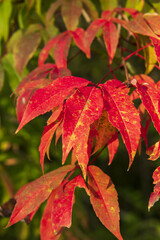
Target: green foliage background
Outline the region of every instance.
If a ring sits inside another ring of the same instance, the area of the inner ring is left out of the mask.
[[[54,1],[50,0],[43,1],[39,0],[0,0],[0,203],[2,204],[12,197],[19,188],[30,181],[34,180],[42,175],[39,159],[38,147],[45,122],[46,116],[39,117],[27,125],[15,136],[15,131],[18,126],[15,109],[15,99],[13,93],[21,79],[29,72],[37,66],[38,56],[41,49],[45,42],[59,32],[65,30],[64,24],[58,10],[56,19],[45,29],[44,22],[46,12],[50,5]],[[108,154],[107,150],[102,153],[96,163],[103,171],[108,173],[116,187],[119,197],[121,221],[121,233],[125,240],[156,240],[160,239],[160,207],[158,202],[149,213],[147,207],[150,194],[152,190],[152,172],[160,163],[160,161],[152,162],[148,161],[144,146],[140,156],[138,154],[129,172],[127,171],[128,165],[128,155],[122,140],[115,158],[111,166],[108,166]],[[95,214],[84,191],[76,189],[76,202],[73,212],[73,224],[70,230],[65,230],[62,238],[72,240],[88,240],[107,239],[111,240],[116,238],[100,223]],[[92,58],[87,60],[82,52],[69,63],[68,67],[71,71],[73,75],[83,77],[94,82],[98,82],[109,70],[107,66],[107,56],[102,45],[97,40],[92,45]],[[25,68],[20,75],[15,69],[14,56],[14,47],[20,35],[24,33],[33,24],[40,24],[44,27],[41,33],[42,37],[42,41]],[[0,238],[5,239],[20,240],[39,239],[39,227],[40,221],[45,203],[40,209],[28,227],[25,223],[19,223],[7,229],[3,229],[9,220],[0,216]],[[103,0],[93,0],[98,12],[116,7],[117,5],[135,8],[143,13],[148,12],[156,12],[160,13],[160,1],[129,0],[125,1],[111,0],[107,1]],[[45,172],[49,171],[61,166],[61,141],[59,141],[57,147],[51,146],[51,160],[45,160]],[[137,57],[133,57],[127,62],[127,66],[131,74],[139,74],[145,72],[145,68],[144,61]],[[150,145],[156,142],[157,136],[152,125],[148,137]],[[123,68],[114,72],[119,80],[124,80],[125,76]],[[159,80],[159,72],[155,69],[149,73],[156,81]],[[112,68],[116,67],[121,61],[119,53],[117,52]],[[69,54],[69,59],[73,57],[77,52],[77,48],[73,45]],[[82,16],[80,22],[80,26],[88,27]],[[121,39],[121,44],[126,46],[128,44]],[[136,50],[136,46],[133,46],[131,50]],[[108,79],[114,77],[109,74]]]

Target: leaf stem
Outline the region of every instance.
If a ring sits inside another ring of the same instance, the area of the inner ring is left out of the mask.
[[[151,42],[146,45],[138,49],[126,57],[125,56],[124,61],[126,61],[131,57],[134,55],[135,55],[140,51],[146,48],[152,44]],[[123,64],[122,64],[117,67],[111,70],[100,80],[98,84],[101,84],[99,83],[103,82],[104,79],[109,75],[118,69],[123,67]]]
[[[88,165],[94,164],[93,163],[100,155],[107,146],[107,144],[104,145],[104,146],[100,151],[94,158]]]

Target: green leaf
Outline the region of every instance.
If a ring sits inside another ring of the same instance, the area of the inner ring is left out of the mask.
[[[108,1],[104,0],[100,0],[102,10],[111,10],[117,7],[118,5],[118,1],[116,0],[106,0]]]
[[[16,89],[18,84],[19,84],[20,80],[21,80],[19,75],[15,69],[14,66],[13,61],[14,63],[13,59],[13,55],[11,54],[7,54],[2,60],[3,67],[7,76],[10,86],[13,92]]]
[[[133,8],[139,11],[141,11],[143,9],[144,5],[144,0],[133,0],[135,1],[131,0],[127,0],[126,3],[125,7],[128,8]]]
[[[9,21],[12,10],[12,7],[11,0],[6,0],[8,1],[3,1],[1,2],[0,0],[0,40],[3,39],[6,41],[8,37],[9,29]]]
[[[145,74],[149,74],[153,69],[157,61],[157,57],[155,53],[154,47],[152,46],[148,46],[148,47],[143,49],[145,61],[145,65],[146,69],[145,70]],[[148,38],[144,36],[140,36],[140,38],[142,42],[142,46],[144,46],[148,44],[150,42]]]
[[[0,91],[2,89],[4,80],[4,72],[1,62],[0,64]]]

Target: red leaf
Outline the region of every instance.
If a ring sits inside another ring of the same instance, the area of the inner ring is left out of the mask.
[[[149,158],[148,160],[152,160],[153,161],[157,160],[160,156],[160,141],[158,141],[158,142],[147,149],[146,154],[151,156]]]
[[[67,64],[67,58],[70,45],[71,41],[71,35],[69,31],[64,31],[66,32],[62,33],[59,35],[50,40],[44,47],[41,52],[39,56],[39,60],[38,62],[39,66],[43,65],[49,54],[49,53],[54,46],[54,55],[55,61],[57,65],[59,68],[62,67],[66,68]]]
[[[41,139],[41,142],[39,147],[40,157],[40,161],[42,170],[43,172],[43,166],[45,153],[47,152],[48,157],[49,159],[49,149],[51,142],[51,141],[56,130],[59,125],[61,124],[62,118],[63,115],[61,114],[57,119],[54,123],[53,121],[50,125],[45,126]]]
[[[85,33],[84,41],[85,49],[86,47],[87,57],[90,58],[90,46],[96,35],[100,28],[105,24],[106,20],[104,19],[97,19],[93,21],[89,26]]]
[[[88,137],[90,129],[90,125],[92,124],[94,120],[98,119],[102,113],[103,105],[102,94],[100,89],[93,87],[85,87],[78,90],[69,98],[67,100],[65,104],[64,116],[63,131],[62,141],[63,143],[63,158],[62,162],[64,163],[66,159],[69,152],[71,151],[72,147],[76,148],[78,162],[82,169],[84,176],[86,175],[86,169],[89,158],[88,153]]]
[[[78,0],[71,0],[67,1],[64,1],[62,4],[61,15],[62,13],[63,20],[68,30],[75,30],[79,22],[79,18],[81,14],[82,10],[82,2]]]
[[[86,187],[85,183],[81,175],[79,175],[69,182],[65,183],[54,190],[53,191],[45,209],[42,220],[41,221],[41,229],[40,227],[41,235],[41,239],[43,240],[50,239],[49,237],[53,236],[52,237],[52,239],[57,239],[57,234],[61,233],[63,227],[67,227],[70,228],[71,226],[72,210],[74,202],[74,195],[75,187]]]
[[[24,218],[29,214],[36,210],[49,196],[53,189],[57,188],[61,183],[67,173],[72,170],[75,166],[71,165],[67,165],[67,166],[60,167],[59,169],[53,171],[46,174],[32,182],[27,184],[20,189],[16,194],[15,197],[16,201],[17,201],[14,209],[8,224],[7,227],[12,225]]]
[[[156,85],[155,83],[155,88],[153,84],[149,84],[148,82],[142,81],[136,83],[136,78],[135,80],[135,85],[138,92],[139,93],[143,104],[150,115],[154,125],[158,132],[160,133],[160,121],[159,104],[159,92],[157,89]]]
[[[84,29],[80,28],[75,29],[77,30],[71,32],[73,37],[74,41],[79,48],[87,55],[87,51],[84,44],[84,39],[85,33]]]
[[[59,38],[58,39],[55,44],[54,52],[54,56],[55,62],[58,68],[66,68],[67,66],[67,58],[69,50],[69,49],[71,42],[72,37],[69,33],[65,35],[63,35]]]
[[[142,14],[140,12],[135,9],[131,8],[119,8],[119,7],[115,10],[119,10],[121,13],[122,10],[128,12],[134,19],[138,14]]]
[[[101,18],[108,20],[107,21],[111,20],[112,17],[114,13],[114,11],[106,10],[107,11],[103,11],[101,15]]]
[[[155,52],[157,57],[157,61],[158,61],[160,67],[160,40],[157,38],[150,37],[151,40],[154,47]]]
[[[150,209],[155,203],[156,202],[159,200],[160,196],[160,167],[158,167],[154,172],[152,178],[153,176],[153,181],[154,179],[153,183],[157,185],[154,186],[154,191],[152,192],[150,197],[148,206],[148,210],[150,210]]]
[[[58,240],[62,232],[63,228],[61,227],[57,228],[56,232],[54,229],[54,226],[52,222],[52,215],[53,203],[55,196],[54,194],[51,194],[50,198],[48,199],[47,204],[44,211],[43,216],[41,220],[40,230],[41,240],[47,240],[51,239],[54,240]]]
[[[90,83],[90,82],[82,78],[75,77],[71,76],[67,77],[65,77],[59,78],[53,81],[52,83],[41,89],[39,89],[32,95],[23,115],[23,117],[17,130],[18,131],[26,124],[34,118],[51,110],[55,107],[63,103],[63,102],[68,96],[75,88],[84,86]]]
[[[127,26],[130,30],[131,31],[134,33],[136,33],[147,36],[151,37],[155,37],[156,38],[157,36],[155,34],[146,22],[142,14],[138,14],[134,19],[134,20],[127,22]]]
[[[103,27],[103,35],[106,47],[108,52],[109,58],[109,63],[111,64],[115,54],[117,47],[119,38],[119,34],[115,25],[115,24],[110,21],[106,21],[105,25]]]
[[[115,134],[111,139],[108,144],[109,158],[109,166],[111,164],[116,153],[119,145],[118,135],[117,131]]]
[[[99,85],[102,87],[104,95],[104,104],[105,108],[108,113],[110,122],[119,130],[121,134],[129,154],[130,161],[129,166],[130,166],[133,160],[136,153],[140,138],[140,131],[141,127],[140,122],[140,118],[137,109],[135,108],[128,95],[128,90],[124,84],[117,80],[108,80],[107,83]],[[135,130],[136,127],[136,132]]]
[[[17,115],[19,122],[21,121],[25,110],[28,104],[29,100],[34,93],[37,89],[42,88],[46,86],[50,83],[55,79],[59,77],[63,77],[65,73],[65,76],[70,75],[70,71],[67,69],[62,68],[58,69],[55,65],[51,64],[45,64],[41,67],[39,67],[37,68],[26,76],[21,82],[16,90],[16,95],[20,95],[17,100],[16,109]],[[47,79],[47,75],[51,75],[49,77],[49,79]]]
[[[147,149],[148,147],[148,142],[147,135],[149,127],[151,123],[151,118],[149,114],[147,114],[147,116],[145,118],[145,126],[143,126],[145,127],[141,126],[141,134],[145,142]]]
[[[122,240],[122,237],[120,233],[119,226],[119,209],[117,193],[113,184],[109,176],[104,173],[97,167],[92,165],[88,167],[88,185],[90,192],[90,200],[94,210],[97,216],[105,227],[110,231],[120,240]]]
[[[44,66],[38,67],[31,72],[25,76],[25,78],[21,81],[16,90],[16,94],[18,95],[19,94],[23,91],[24,91],[26,86],[30,86],[31,82],[36,80],[45,79],[46,79],[46,77],[50,72],[53,68],[53,71],[56,67],[56,65],[55,64],[46,63],[46,64],[42,65]]]

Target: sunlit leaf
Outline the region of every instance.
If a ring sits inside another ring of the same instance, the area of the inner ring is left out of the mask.
[[[157,142],[153,145],[147,149],[146,154],[149,155],[149,160],[155,161],[156,160],[160,157],[160,142],[159,141]]]
[[[41,138],[41,142],[39,147],[40,157],[40,161],[42,170],[43,172],[43,165],[45,153],[47,152],[48,157],[49,155],[49,149],[51,142],[51,141],[56,130],[58,126],[59,126],[61,122],[62,116],[60,115],[55,122],[53,122],[50,124],[46,126],[45,127]]]
[[[158,167],[154,172],[152,178],[153,176],[153,181],[154,179],[153,183],[157,185],[154,186],[154,188],[153,192],[152,192],[150,197],[148,206],[148,210],[150,210],[150,209],[155,203],[156,202],[159,200],[160,196],[160,167]]]
[[[104,10],[111,10],[117,7],[118,5],[118,1],[116,0],[106,0],[108,1],[104,0],[100,0],[101,6],[103,11]]]
[[[102,94],[100,89],[93,87],[85,87],[87,88],[82,88],[76,91],[74,95],[73,95],[66,101],[65,106],[64,114],[63,133],[62,139],[63,145],[63,163],[64,163],[68,154],[75,145],[76,148],[78,162],[82,169],[84,175],[85,173],[89,158],[88,153],[88,137],[90,129],[90,125],[102,114],[103,105]]]
[[[109,176],[105,174],[102,170],[95,166],[89,166],[88,169],[88,187],[90,191],[90,200],[94,210],[97,216],[107,229],[113,233],[119,240],[122,240],[122,237],[120,233],[119,226],[119,209],[117,193],[113,184]]]
[[[47,203],[43,217],[41,221],[41,225],[40,229],[41,233],[41,239],[44,240],[48,237],[48,240],[52,235],[52,239],[58,239],[57,237],[59,236],[62,231],[64,226],[65,227],[70,228],[71,226],[72,214],[72,210],[74,202],[74,192],[76,187],[85,187],[85,184],[83,178],[79,175],[72,180],[62,185],[60,185],[57,189],[53,190],[52,194]]]
[[[151,40],[154,47],[155,53],[157,57],[157,61],[158,61],[160,67],[160,40],[157,38],[150,37]]]
[[[149,114],[152,120],[155,127],[160,134],[160,121],[159,104],[159,92],[153,83],[149,83],[146,81],[142,79],[138,79],[137,77],[137,83],[135,80],[135,85],[137,90],[140,95],[142,102]]]
[[[135,108],[128,95],[128,90],[124,84],[117,80],[110,80],[105,83],[106,84],[101,84],[102,90],[103,88],[104,100],[104,106],[106,110],[108,113],[109,119],[113,126],[115,126],[120,132],[125,144],[128,151],[130,160],[129,165],[130,166],[133,160],[136,153],[140,138],[140,118],[137,109]],[[136,133],[135,130],[135,126],[136,128]]]
[[[152,30],[148,25],[144,19],[142,14],[138,14],[135,18],[134,20],[128,22],[127,25],[130,30],[131,31],[135,33],[136,33],[147,36],[154,37],[156,38],[156,36],[154,32]]]
[[[84,86],[90,83],[86,80],[85,79],[71,76],[68,77],[65,77],[59,78],[55,80],[50,84],[43,88],[36,90],[34,94],[32,95],[23,115],[23,117],[17,130],[18,131],[26,124],[34,118],[51,110],[55,107],[63,103],[63,102],[68,96],[75,88]]]
[[[39,207],[49,196],[53,189],[57,188],[61,183],[67,173],[73,169],[75,167],[72,165],[68,165],[58,168],[58,169],[48,173],[39,178],[32,182],[27,184],[20,189],[15,195],[16,203],[15,207],[12,214],[8,224],[7,226],[10,226],[23,219],[29,214]]]

